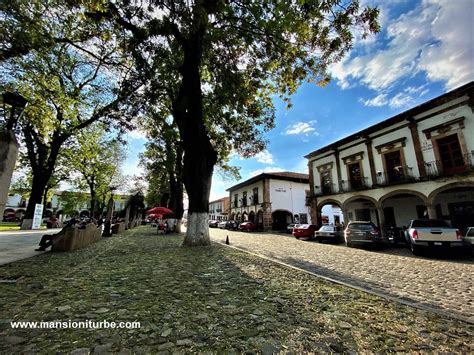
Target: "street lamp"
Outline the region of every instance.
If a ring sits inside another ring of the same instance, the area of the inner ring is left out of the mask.
[[[20,95],[12,92],[6,92],[1,95],[1,119],[3,127],[0,127],[0,167],[2,167],[0,170],[0,216],[3,216],[5,206],[8,196],[9,188],[18,153],[19,146],[15,136],[14,129],[26,106],[27,100]]]
[[[18,121],[23,113],[25,108],[27,104],[27,101],[24,97],[17,93],[11,92],[4,92],[2,95],[2,112],[3,120],[5,123],[5,131],[13,131],[15,128]],[[10,111],[8,115],[7,111]]]

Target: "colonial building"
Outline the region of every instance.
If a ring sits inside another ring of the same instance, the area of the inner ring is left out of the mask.
[[[305,203],[307,193],[309,189],[308,183],[309,179],[308,175],[304,174],[289,172],[277,172],[273,173],[263,173],[236,185],[228,189],[230,201],[230,220],[244,221],[248,220],[257,223],[261,229],[270,229],[279,230],[286,229],[287,224],[292,223],[310,223],[309,208]]]
[[[21,195],[16,193],[9,193],[5,209],[3,214],[3,218],[14,213],[17,220],[21,220],[26,211],[27,204],[27,200],[23,199]],[[44,215],[48,217],[53,213],[61,217],[66,217],[63,213],[62,208],[64,207],[65,201],[60,198],[64,191],[55,191],[51,199],[44,208]],[[89,216],[89,193],[81,192],[79,194],[84,195],[84,201],[75,206],[76,212],[82,216]],[[114,210],[119,211],[123,210],[129,195],[123,194],[114,194]]]
[[[224,197],[219,199],[209,202],[209,220],[216,220],[220,221],[227,220],[228,218],[229,211],[230,207],[230,201],[229,197]]]
[[[371,220],[383,230],[390,226],[402,227],[411,219],[425,217],[446,219],[459,229],[474,224],[474,169],[473,164],[474,142],[474,81],[461,87],[322,148],[307,155],[310,178],[310,188],[312,212],[313,219],[319,219],[322,206],[330,204],[342,207],[345,221],[356,220]]]

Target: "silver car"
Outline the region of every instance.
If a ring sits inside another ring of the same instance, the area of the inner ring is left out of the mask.
[[[317,231],[315,233],[316,240],[320,242],[323,240],[330,240],[336,242],[341,242],[344,236],[343,228],[341,227],[336,226],[324,225]]]

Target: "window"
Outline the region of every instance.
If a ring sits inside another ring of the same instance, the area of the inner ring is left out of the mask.
[[[404,176],[404,172],[403,170],[401,154],[400,150],[384,154],[385,164],[388,182],[395,182],[403,180]]]
[[[234,199],[233,204],[235,208],[238,207],[238,194],[234,194]]]
[[[362,178],[360,164],[361,163],[357,162],[348,165],[349,179],[350,184],[351,188],[355,189],[363,187],[362,186]]]
[[[254,188],[253,191],[253,204],[257,204],[259,203],[258,194],[258,188]]]
[[[436,140],[438,148],[439,155],[444,174],[452,174],[464,172],[465,168],[463,156],[460,144],[458,138],[458,134],[453,134],[446,137],[442,138]]]
[[[299,223],[303,224],[307,224],[308,223],[307,214],[305,213],[300,213],[299,216]]]
[[[245,206],[243,207],[247,206],[247,191],[244,191],[243,194],[242,202],[242,206]]]
[[[332,193],[332,185],[331,170],[325,170],[327,171],[320,172],[321,182],[321,192],[324,193]]]

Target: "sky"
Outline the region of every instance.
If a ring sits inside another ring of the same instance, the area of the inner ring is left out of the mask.
[[[308,173],[306,154],[362,129],[400,113],[469,82],[474,80],[474,26],[472,22],[474,15],[474,0],[361,0],[361,5],[377,6],[380,10],[379,20],[381,32],[366,39],[357,38],[352,50],[339,62],[331,67],[332,82],[322,89],[314,84],[303,84],[292,97],[293,108],[286,110],[286,105],[279,99],[274,100],[276,111],[276,127],[265,136],[269,142],[266,150],[252,158],[244,159],[234,154],[229,164],[240,167],[241,180],[225,180],[218,174],[214,173],[210,200],[228,196],[227,188],[263,172],[288,171]],[[145,137],[139,132],[131,132],[128,136],[128,157],[123,166],[124,173],[128,175],[138,175],[144,170],[139,166],[138,154],[144,151]]]

